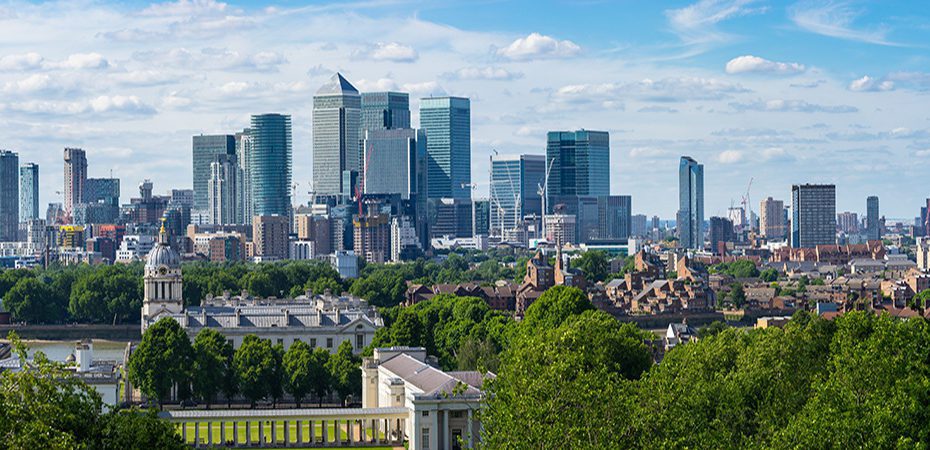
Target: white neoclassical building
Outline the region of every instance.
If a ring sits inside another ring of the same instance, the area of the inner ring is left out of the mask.
[[[245,294],[232,296],[227,293],[217,297],[208,296],[199,306],[184,307],[182,291],[183,283],[180,256],[169,244],[168,236],[163,228],[156,244],[149,253],[144,271],[144,294],[142,312],[142,331],[163,317],[170,317],[178,322],[192,338],[202,329],[211,328],[221,332],[237,349],[245,337],[250,334],[282,344],[286,348],[299,339],[314,348],[325,348],[334,353],[342,342],[349,341],[357,353],[371,343],[376,331],[383,326],[383,321],[375,308],[368,305],[367,301],[345,294],[338,296],[326,292],[318,295],[307,294],[292,299],[258,298]]]
[[[394,347],[374,349],[373,357],[363,359],[362,399],[364,408],[388,408],[405,407],[409,413],[405,423],[409,449],[416,450],[473,448],[480,437],[480,424],[476,416],[484,398],[482,387],[485,380],[495,376],[490,373],[482,373],[474,371],[445,372],[431,365],[424,348]]]

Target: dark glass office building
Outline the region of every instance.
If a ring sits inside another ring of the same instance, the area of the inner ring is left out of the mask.
[[[362,136],[364,136],[364,130],[401,129],[410,128],[411,123],[409,103],[409,94],[400,92],[371,92],[361,94],[361,118]]]
[[[291,205],[292,159],[292,136],[290,115],[276,114],[264,114],[251,116],[251,133],[252,145],[250,163],[250,179],[251,198],[254,216],[275,215],[288,216]]]
[[[210,177],[210,166],[216,155],[235,155],[235,135],[199,135],[192,138],[193,163],[193,185],[194,199],[193,210],[206,210],[208,206],[208,188],[207,184]]]
[[[610,183],[609,132],[581,130],[571,132],[555,131],[548,133],[546,158],[551,164],[548,186],[548,196],[563,196],[567,195],[586,196],[610,195]],[[547,202],[547,209],[551,210],[553,202]]]
[[[428,198],[432,199],[445,198],[470,199],[471,187],[470,101],[466,98],[452,97],[422,98],[420,104],[420,127],[426,132],[428,161]]]

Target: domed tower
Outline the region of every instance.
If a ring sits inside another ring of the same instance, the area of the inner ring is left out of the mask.
[[[144,291],[142,313],[142,331],[144,332],[148,324],[153,323],[163,314],[179,314],[183,312],[182,282],[181,262],[180,255],[170,246],[168,236],[163,223],[159,235],[159,239],[148,255],[144,269]]]

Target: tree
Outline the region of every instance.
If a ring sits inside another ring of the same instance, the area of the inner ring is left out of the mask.
[[[701,339],[709,337],[714,336],[730,327],[724,322],[717,320],[706,326],[698,329],[698,334]]]
[[[731,290],[728,297],[733,306],[737,308],[741,308],[746,302],[745,292],[741,283],[733,283],[731,286]]]
[[[360,367],[361,361],[354,356],[352,344],[348,341],[343,341],[339,346],[336,353],[330,356],[326,364],[327,371],[330,379],[332,388],[338,395],[344,407],[348,397],[360,398],[362,389],[361,380],[362,375]]]
[[[234,366],[240,391],[244,397],[250,401],[250,407],[254,408],[257,401],[270,395],[270,381],[275,374],[275,355],[270,341],[250,334],[244,338],[242,344],[234,354]]]
[[[331,384],[329,373],[327,369],[327,363],[330,357],[330,353],[326,349],[318,347],[314,349],[311,355],[309,375],[311,382],[310,386],[311,392],[317,396],[318,400],[318,405],[322,407],[323,398],[329,393]]]
[[[232,352],[232,346],[222,334],[212,328],[205,328],[198,332],[193,344],[194,360],[192,382],[194,395],[206,404],[207,410],[215,400],[217,393],[221,390],[231,368],[228,364],[229,356]]]
[[[589,281],[596,282],[604,281],[610,270],[610,264],[608,258],[607,253],[599,250],[590,250],[582,253],[580,257],[573,261],[573,266],[583,271],[585,276]]]
[[[588,310],[593,310],[594,307],[581,290],[574,287],[554,286],[541,295],[527,310],[523,319],[520,323],[520,328],[532,332],[538,330],[555,328],[572,315],[576,315]]]
[[[4,307],[10,312],[16,320],[37,323],[44,323],[57,322],[63,320],[66,312],[62,305],[56,304],[57,296],[55,290],[41,280],[31,277],[21,277],[7,293],[3,300]]]
[[[268,381],[269,394],[272,399],[273,407],[277,407],[279,400],[283,397],[285,386],[285,371],[283,363],[283,359],[285,352],[283,344],[279,343],[272,347],[273,359],[274,364],[271,377]]]
[[[113,323],[135,322],[139,321],[139,311],[142,305],[142,281],[141,274],[134,273],[128,268],[120,266],[106,266],[77,279],[72,287],[70,295],[69,312],[73,318],[83,322],[102,323],[115,322]]]
[[[189,449],[191,447],[183,442],[172,424],[159,418],[154,409],[146,411],[139,411],[134,409],[126,411],[114,410],[102,416],[101,443],[100,448],[104,450],[145,450],[154,448],[158,449],[177,450]]]
[[[778,281],[778,272],[774,269],[769,268],[764,270],[760,274],[760,279],[765,282],[769,282],[770,283]]]
[[[174,319],[165,317],[148,327],[135,351],[131,354],[128,366],[129,370],[129,380],[146,396],[157,401],[161,405],[167,398],[173,386],[189,384],[193,355],[193,351],[187,334]]]
[[[312,360],[312,349],[305,342],[297,340],[293,343],[284,355],[283,359],[283,363],[285,375],[285,389],[294,397],[297,407],[300,408],[302,399],[311,391],[312,383],[311,373],[313,361]]]

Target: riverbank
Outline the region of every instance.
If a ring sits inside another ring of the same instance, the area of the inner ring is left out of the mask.
[[[0,325],[0,338],[5,338],[10,331],[15,331],[22,339],[56,341],[75,341],[85,339],[96,339],[114,341],[122,341],[137,342],[141,340],[141,332],[139,324],[127,325],[78,324],[56,325],[25,325],[15,324],[13,325]]]

